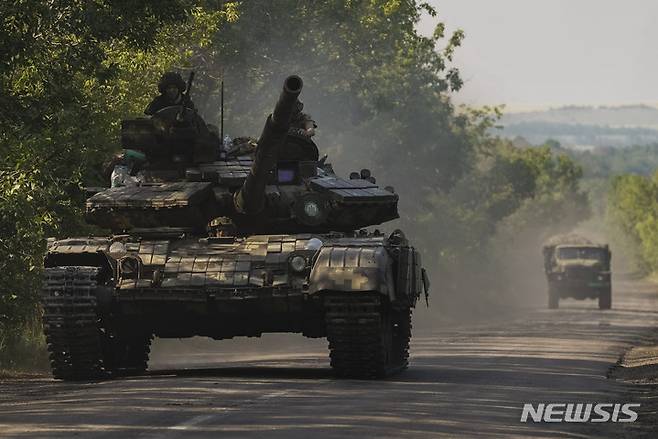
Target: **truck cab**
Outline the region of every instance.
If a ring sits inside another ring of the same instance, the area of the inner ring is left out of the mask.
[[[558,308],[560,298],[573,298],[578,300],[591,299],[598,299],[600,309],[609,309],[611,305],[611,276],[610,269],[611,253],[607,245],[587,244],[571,244],[568,243],[544,247],[545,269],[549,287],[549,308]]]

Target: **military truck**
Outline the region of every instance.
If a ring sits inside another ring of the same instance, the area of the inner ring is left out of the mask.
[[[548,307],[552,309],[558,308],[560,298],[589,299],[598,299],[599,309],[610,309],[612,301],[611,274],[610,268],[611,254],[608,245],[596,244],[581,236],[571,234],[556,236],[547,241],[543,247],[544,265],[548,283]]]
[[[418,252],[399,229],[389,234],[364,228],[398,218],[398,196],[392,188],[381,189],[367,168],[351,174],[349,180],[338,177],[311,139],[290,128],[290,120],[303,84],[298,75],[286,78],[281,95],[257,142],[243,137],[226,146],[192,109],[181,107],[166,107],[149,118],[126,119],[122,124],[122,148],[143,154],[147,161],[130,169],[141,176],[134,184],[97,190],[86,202],[87,221],[108,231],[104,234],[48,241],[43,292],[44,324],[53,375],[59,379],[74,380],[142,373],[146,370],[152,338],[211,337],[218,340],[240,336],[257,337],[264,333],[293,332],[309,337],[328,337],[332,369],[341,377],[374,378],[386,376],[407,368],[412,309],[423,294],[427,300],[429,282]]]

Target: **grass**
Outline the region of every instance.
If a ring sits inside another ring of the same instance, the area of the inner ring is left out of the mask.
[[[15,328],[10,331],[0,331],[0,378],[7,375],[14,376],[24,374],[46,373],[49,369],[48,353],[47,353],[45,340],[40,323],[33,323],[20,328]]]

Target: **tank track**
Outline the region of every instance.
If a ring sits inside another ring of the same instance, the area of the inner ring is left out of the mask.
[[[120,352],[116,351],[120,359],[117,365],[117,374],[125,376],[130,375],[142,374],[147,370],[150,351],[150,346],[152,338],[152,334],[138,334],[122,338]]]
[[[66,380],[83,380],[100,378],[106,375],[103,362],[103,351],[97,313],[97,302],[95,294],[99,269],[95,267],[69,266],[67,267],[45,268],[42,296],[44,330],[49,353],[52,372],[55,378]]]
[[[358,293],[328,293],[324,296],[325,320],[332,368],[339,377],[358,378],[380,378],[392,375],[406,368],[408,364],[408,353],[411,330],[410,320],[412,311],[407,307],[400,311],[393,310],[383,296],[377,293],[362,294]]]
[[[393,313],[393,353],[395,360],[400,366],[399,370],[403,370],[408,367],[409,357],[409,351],[412,325],[411,322],[412,313],[410,307],[406,307],[401,310]]]

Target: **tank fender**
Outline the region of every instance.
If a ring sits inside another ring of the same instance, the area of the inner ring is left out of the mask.
[[[337,244],[333,245],[326,245],[321,248],[310,273],[309,286],[309,294],[313,295],[325,291],[357,292],[376,291],[388,296],[390,300],[395,300],[395,284],[393,274],[393,259],[384,246],[349,246]]]
[[[61,266],[89,266],[102,268],[104,276],[109,277],[116,277],[115,263],[108,253],[111,241],[104,238],[70,238],[57,241],[52,238],[48,240],[47,252],[44,258],[44,267],[49,268]]]
[[[405,245],[399,246],[396,250],[396,273],[397,299],[404,303],[408,303],[411,307],[415,306],[419,298],[424,294],[426,302],[428,301],[430,282],[426,271],[421,262],[421,254],[413,247]]]

